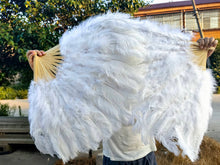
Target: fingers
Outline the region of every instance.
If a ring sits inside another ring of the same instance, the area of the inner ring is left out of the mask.
[[[209,37],[211,38],[205,37],[207,38],[201,38],[196,42],[198,42],[201,49],[209,49],[211,47],[216,47],[218,43],[218,40],[214,40],[216,39],[213,37]]]
[[[210,40],[212,43],[212,39],[215,39],[212,37],[213,38],[209,38],[205,37],[207,38],[202,38],[198,40],[199,44],[201,49],[208,49],[208,48],[210,44]]]
[[[45,55],[45,52],[41,50],[42,51],[36,50],[35,50],[38,56],[40,56],[40,57]]]
[[[208,38],[207,41],[207,46],[208,44],[207,48],[208,48],[212,47],[215,41],[216,40],[212,37],[210,38]]]
[[[27,58],[29,58],[29,56],[35,55],[35,51],[33,50],[29,50],[26,54]]]
[[[27,52],[27,56],[29,63],[33,61],[34,56],[36,55],[36,51],[32,50],[30,50]]]
[[[205,37],[207,38],[202,38],[197,41],[199,44],[200,49],[206,49],[207,51],[208,49],[207,57],[210,57],[213,53],[215,50],[216,49],[212,50],[208,50],[210,47],[212,47],[216,48],[218,43],[218,40],[214,40],[216,39],[213,37],[209,37],[211,38]]]
[[[218,43],[218,40],[216,40],[212,37],[214,39],[210,40],[210,42],[209,47],[213,47],[216,48]],[[213,54],[215,50],[209,50],[207,56],[208,57],[209,57]]]
[[[208,49],[209,43],[209,38],[205,37],[207,38],[204,38],[204,47],[203,45],[204,48],[202,49]]]
[[[214,40],[213,44],[211,45],[216,48],[218,44],[218,40]]]
[[[204,39],[200,38],[197,42],[199,43],[200,49],[204,49]]]
[[[27,53],[27,58],[29,58],[29,56],[35,55],[40,56],[40,57],[45,55],[46,53],[45,52],[41,50],[42,51],[36,50],[29,50]]]

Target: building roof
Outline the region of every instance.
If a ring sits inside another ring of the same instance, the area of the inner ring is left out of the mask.
[[[134,16],[137,17],[144,17],[148,15],[153,15],[166,14],[184,12],[182,11],[186,12],[193,11],[193,7],[192,2],[191,0],[182,0],[184,1],[172,2],[158,4],[148,5],[144,7],[139,9],[138,12],[134,13]],[[196,6],[196,7],[199,11],[206,10],[216,9],[220,9],[220,0],[195,0]]]
[[[192,6],[192,1],[190,0],[186,1],[172,2],[162,3],[158,4],[148,5],[144,7],[139,9],[139,11],[146,10],[156,9],[167,8],[179,7],[186,6]],[[220,3],[220,0],[195,0],[196,5],[206,4],[215,3]]]

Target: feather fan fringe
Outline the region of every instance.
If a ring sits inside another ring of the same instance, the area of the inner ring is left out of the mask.
[[[214,82],[210,71],[202,71],[199,67],[192,63],[190,59],[192,55],[190,51],[190,35],[184,34],[178,30],[152,22],[147,20],[131,19],[129,15],[117,13],[116,14],[108,13],[108,14],[91,18],[81,24],[70,31],[65,33],[61,39],[60,46],[61,53],[64,57],[64,61],[59,68],[55,79],[48,82],[41,81],[31,83],[29,93],[30,111],[29,109],[30,132],[34,139],[37,147],[42,153],[56,155],[65,162],[77,156],[78,152],[88,152],[89,149],[97,149],[101,140],[107,139],[123,125],[133,124],[134,132],[141,133],[143,142],[147,144],[153,139],[159,140],[164,146],[177,155],[180,153],[178,147],[183,150],[182,154],[187,156],[193,161],[197,159],[200,144],[208,125],[208,121],[212,112],[211,103]]]

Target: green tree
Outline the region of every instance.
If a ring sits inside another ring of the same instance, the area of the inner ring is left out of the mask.
[[[17,75],[20,75],[20,81],[24,88],[27,88],[32,77],[32,72],[28,65],[25,55],[28,49],[35,49],[46,50],[58,44],[59,39],[63,32],[67,29],[77,25],[88,17],[109,11],[116,12],[114,11],[124,12],[132,14],[141,7],[147,4],[142,0],[114,0],[110,1],[94,0],[26,0],[0,0],[0,26],[1,30],[0,39],[0,64],[1,62],[0,71],[0,86],[8,85],[14,80]]]
[[[0,37],[0,86],[6,86],[11,84],[19,74],[19,80],[21,83],[23,88],[27,88],[32,78],[32,71],[28,65],[27,60],[25,55],[28,49],[39,49],[46,50],[58,43],[59,37],[63,33],[60,31],[54,30],[55,26],[50,24],[46,25],[42,25],[40,22],[36,23],[30,22],[26,16],[27,15],[26,11],[22,12],[17,4],[11,1],[6,0],[2,0],[0,6],[0,26],[1,30]]]
[[[218,44],[216,49],[212,56],[210,57],[211,65],[212,65],[211,68],[213,71],[214,76],[216,80],[218,86],[220,87],[220,44],[219,44]],[[219,43],[220,43],[220,39],[218,39]]]
[[[47,24],[49,23],[52,24],[57,24],[57,26],[62,28],[64,29],[67,27],[72,27],[79,24],[82,21],[91,16],[96,15],[101,13],[105,13],[108,11],[116,12],[116,11],[129,13],[132,14],[140,8],[147,4],[142,0],[114,0],[110,1],[106,0],[107,1],[99,0],[74,0],[76,1],[70,0],[43,0],[39,1],[27,0],[25,4],[28,10],[27,9],[27,14],[31,21],[33,22],[37,22],[42,21]]]
[[[17,12],[18,12],[16,6],[13,5],[6,1],[1,1],[0,11],[1,9],[0,18],[1,18],[0,25],[1,29],[0,38],[0,64],[1,62],[0,69],[0,85],[7,85],[9,84],[12,79],[13,81],[15,74],[16,76],[16,70],[18,66],[19,65],[15,65],[18,63],[18,60],[15,55],[14,48],[15,44],[14,43],[14,38],[12,34],[13,30],[13,28],[11,25],[11,23],[15,20],[13,15]]]

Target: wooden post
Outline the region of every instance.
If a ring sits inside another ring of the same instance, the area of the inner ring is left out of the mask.
[[[196,19],[199,30],[200,36],[202,38],[204,38],[204,36],[201,26],[199,18],[197,9],[196,8],[195,0],[192,0],[192,3],[194,11],[194,15]]]
[[[195,0],[192,0],[192,3],[194,11],[194,15],[196,19],[199,30],[200,36],[202,38],[204,38],[204,36],[201,26],[198,14],[198,11],[196,7]],[[211,68],[211,63],[209,57],[207,60],[207,67],[210,68]]]
[[[182,10],[182,15],[183,27],[182,27],[185,32],[186,27],[185,16],[185,10]]]

